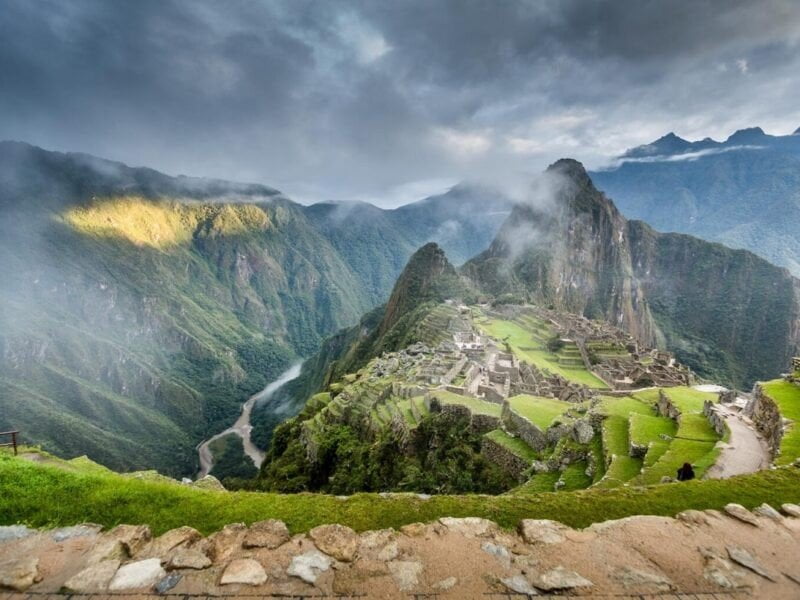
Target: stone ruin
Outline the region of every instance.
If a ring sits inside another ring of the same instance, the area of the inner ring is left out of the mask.
[[[532,317],[546,324],[550,329],[554,337],[564,342],[573,343],[577,346],[584,366],[614,390],[630,390],[645,387],[666,387],[690,385],[695,381],[692,372],[678,363],[671,353],[657,349],[645,348],[629,334],[605,322],[592,320],[582,316],[531,306],[512,306],[498,307],[489,313],[504,319],[516,319]]]

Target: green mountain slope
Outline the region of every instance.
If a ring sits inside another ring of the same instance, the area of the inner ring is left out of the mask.
[[[303,208],[268,186],[164,175],[151,169],[131,167],[87,155],[50,152],[22,143],[0,142],[0,429],[19,428],[25,439],[65,456],[85,454],[118,470],[153,468],[172,474],[190,474],[195,468],[194,445],[233,422],[241,402],[281,372],[292,360],[314,354],[328,335],[357,322],[360,316],[387,298],[398,272],[417,245],[409,239],[447,237],[454,227],[440,224],[457,219],[461,205],[468,206],[470,223],[481,219],[463,191],[424,201],[425,207],[386,211],[365,205],[357,218],[334,221],[324,205]],[[254,414],[254,422],[265,446],[273,425],[288,416],[272,403]],[[481,243],[472,235],[467,244]]]
[[[25,438],[67,456],[82,453],[118,469],[153,467],[172,474],[190,474],[194,468],[194,444],[233,421],[240,403],[283,370],[294,356],[313,353],[326,335],[355,321],[369,306],[365,289],[327,240],[318,235],[298,207],[270,188],[175,178],[75,155],[61,155],[8,143],[2,147],[1,291],[0,362],[0,428],[19,428]],[[204,202],[209,197],[232,202]]]

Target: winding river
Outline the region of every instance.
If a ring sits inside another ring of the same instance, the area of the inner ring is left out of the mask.
[[[232,426],[199,444],[197,448],[199,457],[200,467],[197,478],[202,478],[210,472],[214,464],[210,444],[214,441],[224,436],[232,433],[238,435],[243,441],[244,451],[251,459],[257,468],[261,467],[265,454],[251,440],[251,435],[252,426],[249,422],[254,404],[268,401],[281,387],[299,376],[303,362],[297,362],[291,366],[261,391],[249,398],[242,406],[241,414]]]

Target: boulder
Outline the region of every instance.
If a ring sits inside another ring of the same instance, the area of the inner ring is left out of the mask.
[[[547,591],[571,589],[576,588],[593,586],[592,582],[573,571],[570,571],[561,566],[559,566],[540,575],[535,584],[537,588]]]
[[[428,525],[423,523],[417,522],[415,523],[411,523],[400,527],[400,532],[404,535],[411,537],[420,537],[424,536],[429,532]]]
[[[151,557],[164,557],[171,551],[179,547],[187,546],[201,539],[202,535],[193,527],[183,526],[178,528],[173,529],[154,539],[147,552]]]
[[[419,578],[423,571],[423,567],[422,563],[418,561],[396,560],[388,562],[389,572],[397,585],[401,591],[408,591],[416,587],[419,583]]]
[[[753,513],[752,513],[743,506],[735,503],[729,503],[724,508],[725,513],[734,518],[754,526],[759,526],[758,520]]]
[[[65,582],[61,590],[70,593],[79,593],[77,594],[105,591],[120,566],[120,561],[116,559],[111,559],[98,562],[74,575]]]
[[[792,517],[796,518],[800,518],[800,505],[789,503],[785,503],[781,505],[781,510],[786,514]]]
[[[102,529],[101,525],[87,523],[74,526],[59,528],[51,532],[51,536],[54,541],[60,542],[75,538],[96,536]]]
[[[151,558],[127,564],[119,568],[111,581],[109,585],[109,590],[114,591],[149,589],[166,576],[166,572],[161,566],[160,558]]]
[[[371,531],[361,534],[358,552],[359,557],[373,560],[377,560],[386,562],[395,559],[399,554],[399,547],[395,532],[390,529],[382,529],[384,530]]]
[[[449,530],[470,537],[482,537],[490,535],[494,533],[498,530],[498,526],[493,522],[484,518],[474,517],[465,517],[461,518],[447,517],[442,517],[438,521]]]
[[[591,424],[588,420],[581,419],[575,422],[572,429],[572,436],[575,441],[580,444],[588,444],[594,438],[594,430]]]
[[[509,551],[505,546],[486,541],[481,545],[481,549],[488,554],[493,556],[508,569],[510,567],[511,555]]]
[[[692,525],[709,525],[709,517],[704,512],[697,510],[691,509],[677,513],[676,518],[680,521]]]
[[[247,532],[247,527],[242,523],[227,524],[223,529],[209,536],[208,541],[208,554],[214,563],[218,564],[224,562],[230,558],[232,554],[241,549],[244,538]]]
[[[624,587],[643,587],[654,588],[658,591],[663,592],[669,591],[675,589],[673,583],[666,577],[660,574],[643,571],[626,566],[618,570],[613,576],[622,583]]]
[[[784,518],[780,513],[767,503],[764,503],[759,506],[755,508],[753,512],[758,515],[766,517],[776,521],[780,521]]]
[[[776,576],[772,574],[760,565],[758,562],[746,549],[733,546],[727,546],[726,548],[728,555],[732,561],[775,583],[778,580]]]
[[[10,526],[0,526],[0,542],[2,542],[24,538],[33,535],[36,530],[30,529],[23,525],[12,525]]]
[[[530,596],[538,595],[538,591],[528,581],[523,575],[513,575],[515,576],[500,579],[500,582],[509,590],[515,593]]]
[[[258,585],[265,583],[267,579],[267,575],[262,565],[254,559],[239,559],[231,561],[224,571],[220,580],[221,585],[235,584]]]
[[[28,557],[16,558],[0,563],[0,588],[7,588],[21,592],[26,590],[39,579],[38,569],[39,559],[36,557]]]
[[[181,580],[183,576],[179,573],[174,572],[169,574],[158,582],[155,587],[155,592],[161,595],[165,594],[176,586]]]
[[[129,525],[119,525],[109,532],[109,536],[120,540],[124,545],[127,551],[130,556],[135,556],[152,537],[151,531],[148,526],[142,525],[137,526]]]
[[[317,550],[311,550],[300,555],[293,557],[286,573],[291,576],[297,577],[308,583],[314,584],[321,573],[329,570],[334,561],[330,557]]]
[[[523,519],[518,526],[518,531],[520,535],[526,543],[535,544],[555,544],[563,542],[566,538],[566,533],[571,529],[561,523],[555,521],[544,519]]]
[[[179,548],[172,553],[167,562],[169,569],[192,569],[199,570],[211,566],[212,562],[204,553],[199,550],[191,548]]]
[[[343,562],[349,562],[354,559],[359,545],[359,538],[355,531],[348,527],[336,524],[331,525],[323,525],[314,528],[309,531],[309,535],[319,550]]]
[[[105,561],[112,560],[122,561],[129,558],[127,546],[119,539],[111,537],[105,537],[98,542],[90,551],[87,556],[87,564],[92,565]]]
[[[287,526],[282,521],[271,519],[252,524],[245,535],[243,541],[244,548],[264,548],[273,549],[277,548],[289,540],[291,536]]]

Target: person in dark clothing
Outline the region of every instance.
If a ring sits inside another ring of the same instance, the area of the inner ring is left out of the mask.
[[[691,480],[695,478],[695,473],[691,464],[689,463],[684,463],[682,467],[678,469],[677,474],[677,481],[686,481]]]

